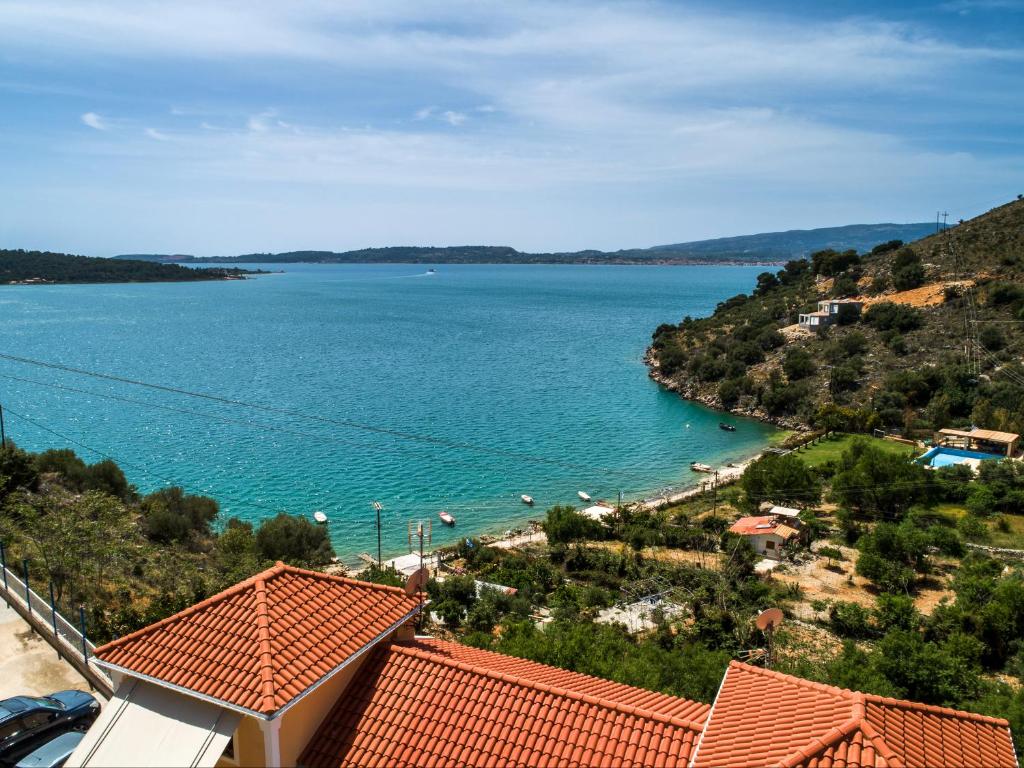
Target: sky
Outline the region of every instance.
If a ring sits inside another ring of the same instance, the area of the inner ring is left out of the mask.
[[[860,223],[930,221],[940,209],[965,219],[1024,193],[1024,0],[713,2],[619,2],[447,0],[0,0],[0,247],[44,249],[95,255],[160,252],[214,255],[305,249],[341,250],[382,245],[504,244],[531,251],[628,248],[758,232]]]

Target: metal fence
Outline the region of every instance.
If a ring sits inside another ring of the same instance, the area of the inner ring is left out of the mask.
[[[87,637],[84,610],[80,609],[77,625],[58,612],[54,598],[52,584],[48,584],[49,596],[44,598],[33,589],[30,575],[23,569],[20,575],[9,566],[0,545],[0,593],[11,606],[28,619],[30,624],[56,651],[60,657],[65,658],[82,671],[91,682],[108,694],[113,687],[111,679],[107,672],[93,662],[95,646]],[[26,586],[26,576],[30,582]]]

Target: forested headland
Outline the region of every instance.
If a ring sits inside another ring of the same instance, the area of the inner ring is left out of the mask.
[[[214,268],[194,269],[175,264],[167,264],[145,261],[99,258],[50,252],[17,250],[0,250],[0,284],[96,283],[169,282],[188,282],[233,279],[243,279],[252,271],[236,268]]]
[[[684,396],[709,405],[791,426],[866,432],[878,428],[912,437],[929,436],[933,429],[974,425],[997,430],[1024,433],[1024,200],[1018,200],[908,245],[898,240],[880,244],[868,252],[821,250],[806,260],[790,260],[781,271],[760,273],[752,291],[721,302],[712,316],[662,324],[654,332],[648,358],[653,378]],[[798,315],[816,310],[818,301],[831,298],[860,300],[863,312],[842,312],[833,323],[813,332],[798,328]],[[964,354],[969,342],[974,355]]]

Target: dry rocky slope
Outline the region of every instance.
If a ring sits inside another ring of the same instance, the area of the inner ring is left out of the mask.
[[[740,295],[722,302],[711,317],[659,326],[647,355],[651,377],[683,397],[784,426],[867,430],[879,427],[911,433],[953,423],[981,423],[990,428],[1024,431],[1024,282],[1024,200],[1019,199],[906,246],[894,241],[865,254],[823,252],[809,259],[790,262],[779,273],[763,273],[751,295]],[[797,325],[799,313],[817,310],[817,301],[828,298],[854,298],[864,303],[863,314],[821,332],[808,332]],[[976,308],[975,341],[980,340],[977,373],[965,366],[965,325],[971,301]]]

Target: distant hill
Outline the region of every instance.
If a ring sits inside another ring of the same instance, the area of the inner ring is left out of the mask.
[[[1024,231],[1024,199],[1016,200],[944,231],[904,245],[896,237],[862,255],[834,250],[815,252],[809,261],[793,260],[781,271],[760,274],[751,292],[723,300],[711,316],[666,323],[655,330],[648,357],[652,378],[687,398],[786,426],[865,431],[878,428],[926,438],[934,428],[976,425],[991,429],[1024,433]],[[863,303],[863,313],[847,313],[813,332],[799,327],[799,315],[816,311],[820,300],[849,298]],[[965,353],[968,348],[975,350],[970,362]]]
[[[610,252],[591,250],[549,253],[527,253],[505,246],[474,245],[442,247],[403,246],[361,249],[343,252],[308,250],[279,253],[254,253],[232,256],[202,258],[189,255],[135,254],[119,256],[114,258],[166,263],[403,263],[436,264],[480,263],[499,264],[509,263],[604,264],[763,263],[775,263],[806,256],[812,252],[827,248],[867,251],[879,243],[897,239],[906,241],[915,240],[934,231],[935,225],[931,223],[908,224],[872,224],[757,234]]]
[[[236,268],[215,268],[193,269],[174,264],[159,264],[144,260],[115,260],[48,252],[17,250],[0,250],[0,284],[79,283],[170,282],[242,279],[249,271]]]

